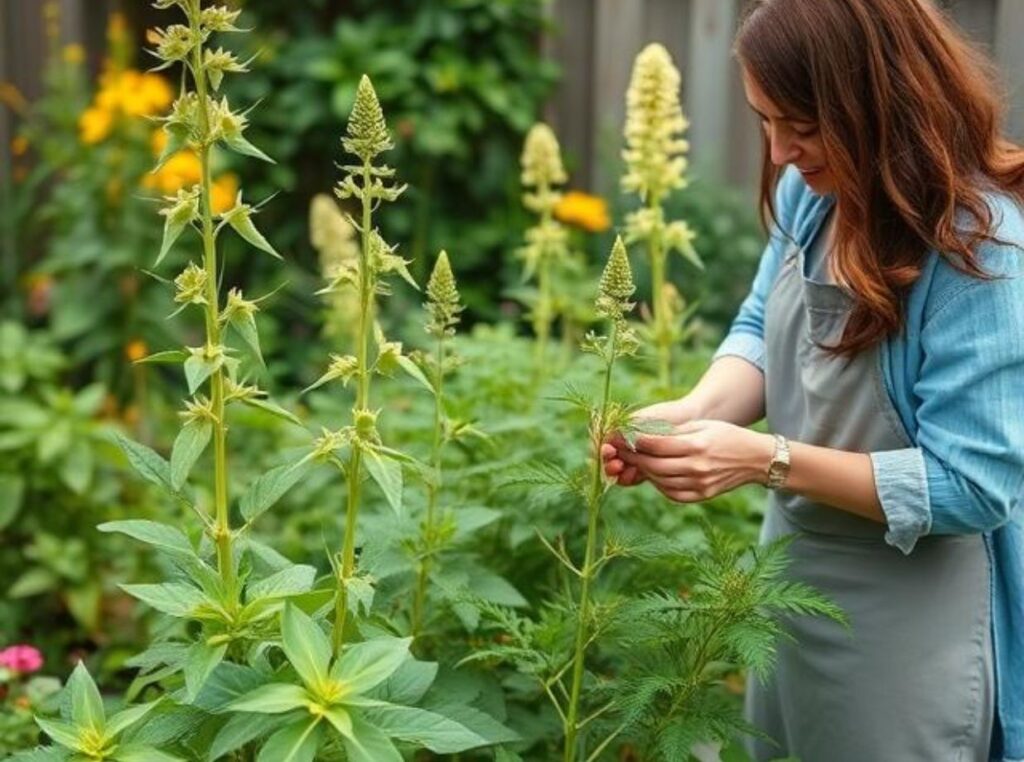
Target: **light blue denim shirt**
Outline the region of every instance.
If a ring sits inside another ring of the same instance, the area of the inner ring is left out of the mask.
[[[992,571],[992,630],[996,667],[997,726],[994,730],[992,758],[1006,762],[1024,760],[1024,512],[1019,508],[1024,489],[1024,277],[1024,216],[1024,211],[1008,196],[992,193],[986,199],[993,213],[993,234],[1007,245],[987,242],[978,249],[979,262],[988,273],[1006,277],[985,281],[961,273],[933,250],[905,303],[905,330],[883,341],[878,354],[886,387],[913,448],[870,453],[878,496],[888,524],[886,541],[908,555],[921,535],[983,533]],[[763,371],[765,357],[764,324],[765,299],[779,271],[788,233],[799,246],[807,246],[835,197],[815,194],[792,166],[781,177],[776,193],[777,229],[773,231],[749,293],[715,357],[740,355]]]

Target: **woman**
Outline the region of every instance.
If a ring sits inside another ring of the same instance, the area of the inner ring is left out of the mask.
[[[986,64],[927,0],[754,0],[739,29],[735,47],[748,100],[764,124],[763,204],[775,226],[750,292],[705,376],[685,398],[648,407],[641,413],[677,424],[677,435],[641,437],[634,453],[618,438],[602,446],[606,472],[624,486],[647,480],[671,500],[695,503],[753,481],[773,488],[761,540],[796,532],[790,574],[828,594],[851,618],[852,633],[829,621],[795,616],[789,624],[797,645],[781,644],[776,675],[766,685],[748,684],[747,717],[779,742],[752,744],[757,760],[793,754],[805,762],[932,762],[1024,759],[1024,525],[1019,507],[1024,481],[1024,165],[1024,151],[1000,136],[998,100]],[[766,416],[770,435],[743,428]]]

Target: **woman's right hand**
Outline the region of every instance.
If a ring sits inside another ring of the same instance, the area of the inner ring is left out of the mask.
[[[617,480],[619,486],[632,486],[645,482],[648,477],[634,466],[626,464],[618,454],[620,450],[629,448],[628,444],[617,431],[601,447],[601,456],[605,474]],[[677,426],[700,417],[699,413],[694,409],[687,397],[676,400],[653,404],[637,411],[633,417],[662,420]]]

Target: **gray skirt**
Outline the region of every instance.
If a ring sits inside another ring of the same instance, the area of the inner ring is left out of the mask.
[[[849,617],[852,630],[820,617],[790,616],[782,623],[797,641],[780,643],[776,672],[766,685],[747,680],[746,717],[778,742],[778,747],[760,739],[749,742],[753,758],[759,762],[792,755],[805,762],[988,762],[994,703],[993,661],[990,632],[990,570],[982,536],[923,536],[908,556],[879,539],[855,538],[803,531],[790,546],[789,578],[812,585],[840,606]],[[762,529],[762,541],[799,531],[773,500]]]

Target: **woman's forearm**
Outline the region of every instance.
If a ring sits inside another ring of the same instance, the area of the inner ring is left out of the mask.
[[[887,522],[878,499],[871,460],[869,454],[850,452],[790,441],[791,459],[790,473],[783,489],[801,495],[806,498],[883,524]],[[772,440],[772,452],[774,452],[774,437],[762,434]]]
[[[756,366],[738,356],[724,356],[712,363],[692,391],[679,401],[688,410],[690,418],[702,418],[727,421],[744,427],[752,424],[764,417],[765,402],[764,375]]]

